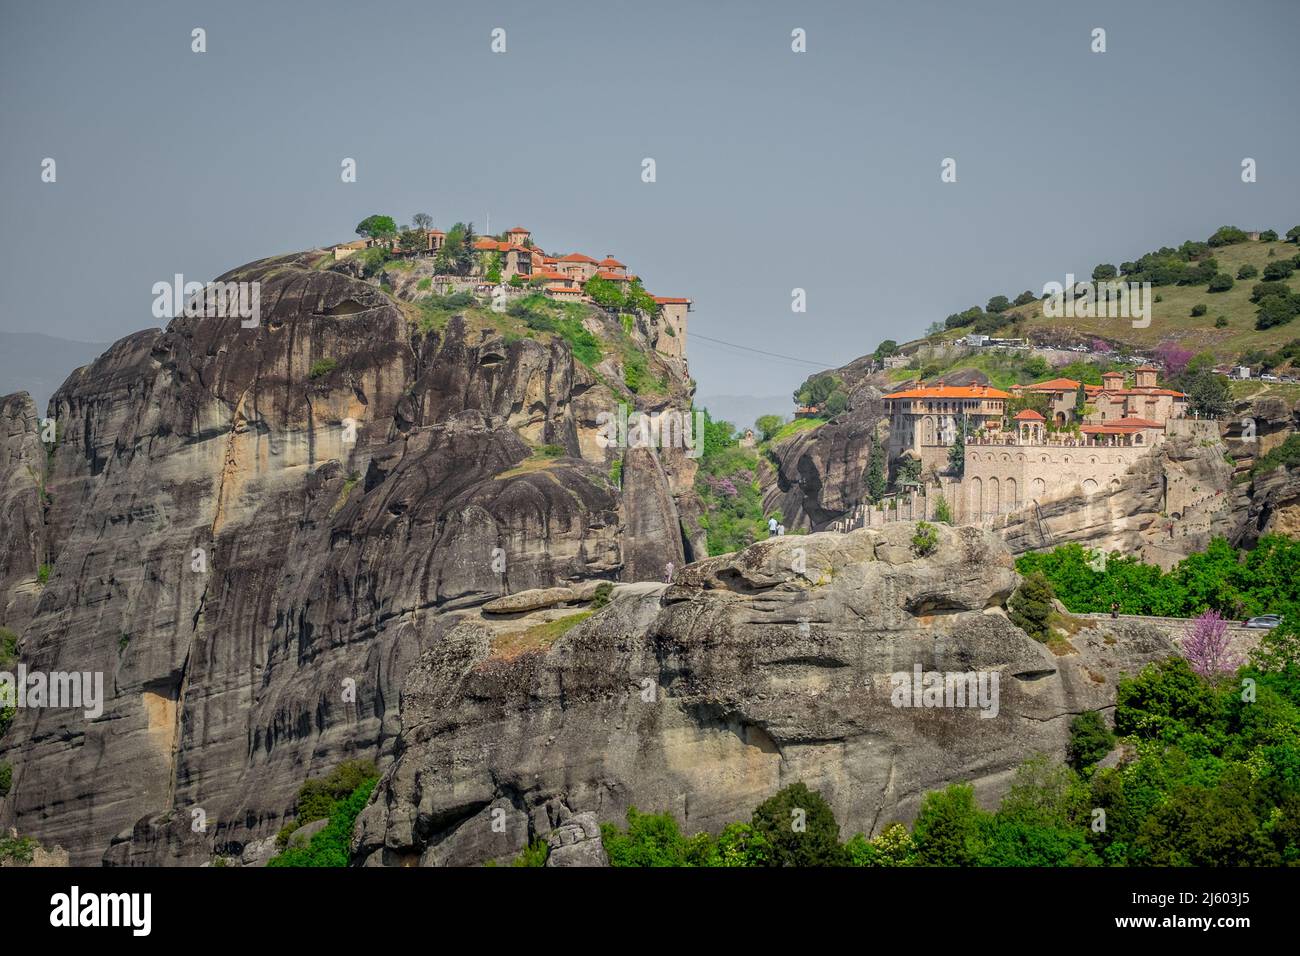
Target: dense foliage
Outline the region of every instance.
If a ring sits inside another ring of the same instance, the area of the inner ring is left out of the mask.
[[[372,762],[358,760],[344,761],[323,778],[312,778],[306,781],[299,790],[295,803],[292,820],[283,827],[277,836],[277,845],[283,849],[293,832],[307,823],[331,817],[338,805],[352,795],[356,790],[377,779],[377,770]]]
[[[794,401],[800,405],[822,408],[829,415],[834,416],[848,408],[848,397],[842,379],[831,373],[821,373],[810,377],[793,393]]]
[[[1114,725],[1128,756],[1117,765],[1098,770],[1096,762],[1111,751],[1116,738],[1099,713],[1083,713],[1072,722],[1068,766],[1037,754],[1018,768],[1012,785],[995,812],[979,808],[970,785],[958,784],[926,795],[910,833],[902,823],[891,824],[872,841],[860,834],[840,845],[834,815],[819,794],[795,783],[758,807],[750,823],[731,823],[716,839],[706,834],[684,837],[672,815],[629,812],[627,831],[608,825],[602,828],[606,848],[615,866],[1255,866],[1300,865],[1300,640],[1277,633],[1264,636],[1263,648],[1235,680],[1215,683],[1197,675],[1181,657],[1155,663],[1119,683]]]
[[[725,421],[714,421],[705,410],[703,445],[694,485],[703,505],[703,514],[699,520],[707,536],[709,554],[715,555],[736,551],[768,536],[767,517],[764,513],[759,477],[760,458],[756,449],[740,447],[733,424]],[[784,519],[776,514],[778,522]]]
[[[378,778],[374,765],[365,761],[348,761],[336,767],[326,778],[308,780],[299,791],[295,809],[295,820],[280,831],[276,842],[283,847],[295,829],[315,820],[328,819],[328,824],[313,836],[306,846],[291,847],[271,859],[267,865],[278,867],[341,867],[347,865],[353,828],[357,817],[366,804]]]
[[[1211,608],[1232,619],[1279,612],[1294,620],[1300,613],[1300,542],[1281,535],[1267,535],[1249,552],[1238,552],[1223,538],[1214,538],[1205,552],[1190,555],[1168,572],[1130,557],[1113,553],[1104,559],[1074,543],[1047,552],[1026,554],[1017,559],[1017,567],[1023,575],[1041,571],[1065,606],[1074,613],[1105,613],[1117,601],[1122,613],[1190,617]]]
[[[534,331],[551,333],[567,342],[571,347],[575,358],[588,367],[593,367],[600,362],[603,356],[600,340],[586,328],[578,311],[567,308],[570,304],[556,302],[539,293],[535,293],[515,300],[507,308],[508,314],[523,321],[528,328]]]

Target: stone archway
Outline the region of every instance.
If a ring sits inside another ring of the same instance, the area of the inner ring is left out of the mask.
[[[982,517],[983,509],[983,485],[980,478],[976,477],[971,480],[970,489],[970,517],[974,520],[978,520]]]

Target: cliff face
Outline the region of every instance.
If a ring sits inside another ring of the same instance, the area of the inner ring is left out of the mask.
[[[32,440],[33,413],[17,398],[4,400],[0,493],[19,503],[0,526],[0,611],[22,622],[21,658],[29,671],[102,671],[108,700],[101,717],[87,721],[80,710],[22,709],[0,746],[14,769],[13,791],[0,808],[0,824],[69,848],[75,863],[110,862],[190,862],[274,833],[303,779],[352,755],[388,759],[396,739],[398,698],[407,669],[439,639],[447,611],[522,589],[593,578],[633,580],[685,555],[677,509],[694,464],[680,455],[628,454],[620,488],[592,440],[599,414],[633,399],[578,362],[565,342],[508,336],[455,317],[440,331],[420,332],[406,304],[351,276],[318,269],[307,255],[254,263],[222,279],[261,282],[261,325],[245,330],[237,318],[186,318],[128,337],[70,378],[50,402],[61,436],[44,480],[50,499],[43,519],[27,466],[46,451]],[[45,588],[34,580],[37,561],[55,567]],[[689,396],[685,380],[672,380],[673,397]],[[24,611],[24,586],[40,599]]]
[[[30,618],[39,594],[37,583],[38,570],[45,560],[43,524],[46,451],[40,440],[40,425],[36,410],[26,393],[0,398],[0,626],[20,633]]]
[[[917,558],[911,540],[917,526],[899,523],[882,529],[776,538],[683,568],[670,585],[619,587],[611,603],[544,649],[506,656],[482,616],[467,616],[419,659],[403,692],[400,751],[358,823],[354,855],[368,865],[444,865],[507,858],[575,813],[621,822],[627,807],[673,812],[689,832],[747,818],[753,807],[785,784],[801,779],[826,796],[846,832],[878,832],[892,820],[912,818],[925,792],[955,780],[972,781],[984,800],[1002,793],[1015,766],[1038,750],[1062,755],[1073,714],[1111,706],[1116,678],[1174,650],[1156,630],[1138,625],[1116,636],[1104,621],[1077,632],[1071,652],[1058,657],[1007,621],[1002,604],[1018,582],[1009,551],[997,538],[973,528],[941,529],[934,554]],[[891,676],[917,666],[925,670],[998,675],[995,708],[896,706]]]

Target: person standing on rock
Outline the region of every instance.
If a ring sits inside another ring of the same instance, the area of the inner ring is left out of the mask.
[[[768,526],[769,534],[775,534],[777,531],[778,523],[775,517],[769,517]]]
[[[1112,601],[1110,607],[1111,615],[1113,619],[1117,619],[1119,615],[1120,605],[1117,601]]]
[[[674,571],[675,570],[673,562],[670,561],[665,564],[665,584],[671,584]]]
[[[776,530],[777,536],[785,536],[785,526],[782,524],[778,525]]]

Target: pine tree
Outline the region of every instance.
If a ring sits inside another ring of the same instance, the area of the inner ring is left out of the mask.
[[[866,484],[866,490],[872,503],[878,503],[884,495],[887,485],[884,470],[882,450],[877,443],[873,448],[870,456]]]
[[[965,443],[967,424],[964,414],[959,420],[952,445],[949,452],[949,470],[958,478],[963,477],[965,460]]]

